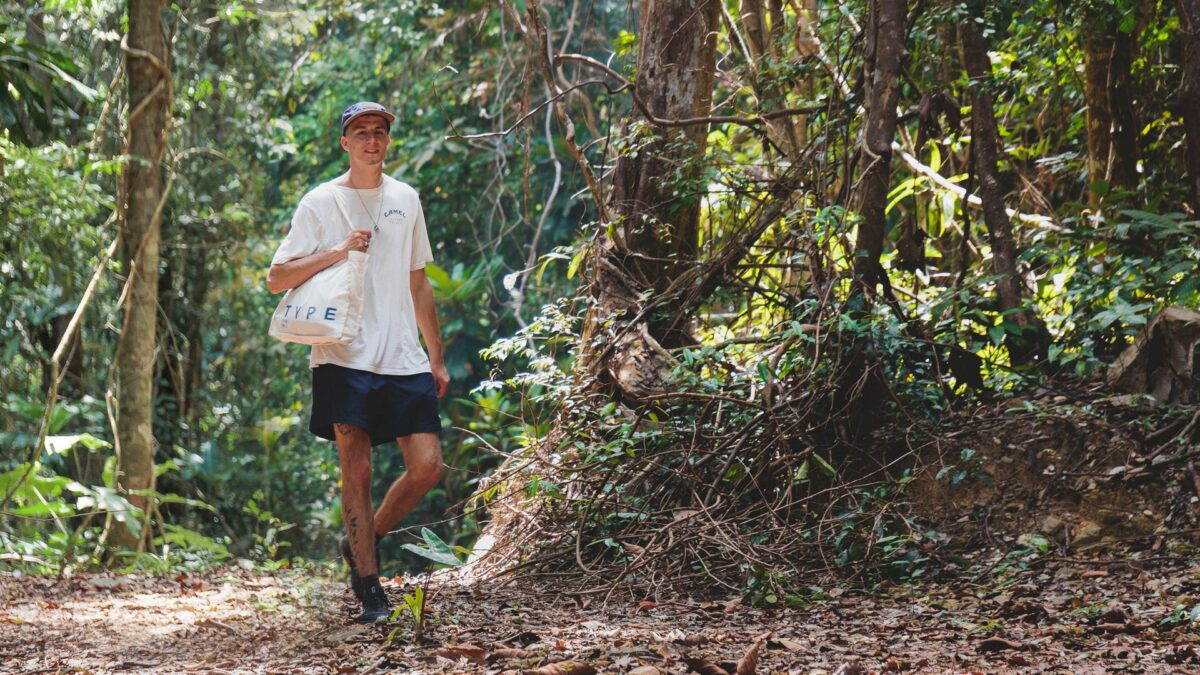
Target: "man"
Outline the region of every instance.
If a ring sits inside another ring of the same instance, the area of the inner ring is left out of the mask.
[[[317,345],[312,348],[313,404],[310,431],[337,444],[342,480],[342,514],[346,533],[338,548],[350,567],[350,584],[364,609],[357,620],[366,624],[388,619],[389,605],[378,577],[377,542],[408,514],[439,479],[442,471],[437,403],[449,386],[431,286],[423,268],[433,259],[417,191],[383,173],[383,162],[390,143],[390,125],[396,118],[378,103],[362,102],[349,106],[342,115],[340,144],[349,156],[349,172],[308,192],[300,201],[287,236],[274,255],[268,275],[268,287],[274,294],[300,285],[321,270],[346,260],[350,251],[369,252],[360,332],[351,344]],[[379,507],[372,512],[370,448],[396,439],[404,459],[405,471],[390,487]],[[429,352],[421,349],[418,330]]]

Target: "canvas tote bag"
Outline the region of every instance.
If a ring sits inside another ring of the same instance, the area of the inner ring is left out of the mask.
[[[350,251],[347,259],[321,271],[299,286],[289,291],[279,303],[272,317],[269,335],[283,341],[313,345],[336,344],[349,344],[358,335],[362,313],[365,275],[369,255],[364,252]]]

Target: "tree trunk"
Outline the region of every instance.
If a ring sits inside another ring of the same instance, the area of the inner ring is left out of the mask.
[[[606,233],[597,242],[592,261],[592,292],[596,301],[585,318],[582,349],[577,370],[583,377],[614,385],[618,396],[629,401],[648,401],[665,388],[671,358],[661,345],[679,345],[688,341],[686,329],[661,316],[639,317],[647,299],[666,292],[683,273],[693,269],[697,263],[701,201],[705,191],[700,162],[705,152],[708,128],[706,123],[678,127],[653,125],[635,108],[635,119],[645,124],[648,131],[637,134],[638,153],[625,153],[617,160],[611,204],[615,215],[613,237]],[[720,0],[650,0],[641,6],[636,92],[653,118],[675,120],[711,114]]]
[[[1006,332],[1004,340],[1014,366],[1030,365],[1045,355],[1047,330],[1037,317],[1025,307],[1022,282],[1016,266],[1016,250],[1010,218],[1007,214],[1004,201],[1006,193],[999,171],[999,140],[991,91],[992,69],[985,40],[976,22],[968,20],[961,25],[962,52],[972,91],[971,125],[972,151],[982,204],[992,252],[993,269],[997,276],[996,287],[1001,309],[1006,321],[1012,320],[1020,333]],[[984,19],[984,4],[977,2],[973,4],[974,18]]]
[[[125,491],[152,488],[155,439],[152,430],[159,254],[160,203],[163,196],[163,174],[161,164],[166,151],[170,82],[167,67],[167,47],[161,17],[161,0],[128,0],[127,10],[129,22],[128,93],[130,112],[128,123],[129,160],[124,171],[122,229],[122,265],[130,285],[117,359],[118,395],[118,486]],[[129,548],[140,548],[140,540],[120,523],[114,530],[114,543]],[[148,500],[143,496],[128,494],[129,502],[144,509]]]
[[[1138,127],[1132,101],[1131,72],[1134,50],[1134,34],[1120,30],[1120,21],[1113,7],[1088,13],[1085,20],[1083,49],[1085,58],[1085,96],[1087,104],[1088,180],[1088,202],[1094,207],[1100,204],[1107,189],[1097,189],[1099,180],[1111,187],[1134,189],[1137,184],[1137,153],[1136,142]]]
[[[1188,174],[1189,193],[1193,215],[1200,214],[1200,0],[1177,0],[1182,48],[1182,81],[1180,89],[1180,103],[1186,136],[1186,163]]]
[[[770,0],[765,8],[761,0],[741,0],[740,21],[745,32],[752,86],[760,107],[765,111],[788,107],[789,93],[795,93],[803,98],[812,86],[811,76],[790,81],[778,77],[777,70],[763,75],[760,68],[766,60],[779,62],[779,46],[783,43],[786,26],[783,8],[779,0]],[[798,159],[797,154],[805,142],[806,120],[804,116],[770,119],[766,125],[767,134],[772,144],[793,161]],[[794,36],[801,57],[806,59],[816,54],[819,47],[811,20],[816,16],[815,0],[801,0],[801,5],[796,5],[797,19]]]
[[[747,46],[754,61],[759,62],[767,52],[767,46],[768,32],[766,26],[766,14],[761,0],[742,0],[741,5],[740,19],[745,31]]]
[[[44,143],[53,123],[53,91],[50,75],[41,68],[29,66],[30,75],[43,89],[42,99],[40,106],[45,117],[45,129],[41,129],[29,118],[23,115],[20,119],[25,127],[25,133],[30,146],[37,146]],[[42,49],[46,48],[45,17],[43,5],[39,3],[29,10],[25,26],[25,41],[30,47]]]
[[[618,161],[614,178],[613,207],[621,217],[622,241],[635,256],[627,260],[631,272],[644,286],[662,290],[677,272],[690,266],[696,259],[701,198],[706,187],[693,182],[701,175],[698,164],[706,148],[708,124],[693,124],[679,128],[654,128],[654,138],[639,137],[648,143],[635,155],[624,156]],[[640,16],[637,93],[653,117],[671,119],[707,116],[711,112],[719,12],[718,0],[652,0],[643,5]],[[661,261],[647,261],[635,255],[640,254],[668,259],[665,269]]]
[[[865,57],[866,107],[860,159],[864,166],[859,184],[857,203],[861,218],[856,239],[854,269],[856,278],[868,291],[884,280],[880,261],[886,228],[886,199],[889,191],[891,148],[896,131],[900,68],[905,51],[907,4],[905,0],[873,0],[870,6]]]
[[[795,40],[797,51],[801,59],[806,61],[816,56],[820,49],[820,43],[817,36],[818,12],[817,0],[801,0],[797,9],[797,24],[795,32]],[[810,98],[814,87],[814,78],[810,74],[799,79],[796,84],[796,91],[802,101]],[[794,126],[798,145],[803,146],[807,141],[807,115],[800,115],[795,118]]]

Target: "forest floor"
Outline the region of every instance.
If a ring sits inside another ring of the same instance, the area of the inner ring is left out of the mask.
[[[404,615],[391,628],[356,626],[344,582],[297,570],[269,573],[230,568],[206,575],[169,577],[79,575],[65,578],[0,575],[0,671],[29,673],[194,672],[214,673],[527,672],[581,675],[588,672],[700,673],[1037,672],[1200,672],[1200,624],[1187,615],[1200,603],[1200,559],[1193,556],[1133,554],[1111,559],[1038,556],[980,561],[977,571],[938,583],[892,585],[867,592],[830,588],[807,607],[771,610],[746,607],[736,599],[608,599],[562,593],[546,583],[468,583],[447,576],[429,583],[425,637],[414,644],[412,617]],[[394,606],[414,580],[397,579],[388,585]]]
[[[649,591],[627,575],[613,588],[582,588],[576,576],[479,579],[477,567],[444,572],[427,582],[424,636],[415,640],[413,616],[403,611],[391,627],[359,626],[344,578],[333,578],[322,568],[266,572],[252,565],[230,566],[203,575],[30,577],[0,570],[0,672],[46,673],[189,672],[208,673],[504,672],[573,675],[593,673],[795,673],[799,674],[1061,672],[1200,673],[1200,406],[1166,413],[1136,400],[1054,395],[968,411],[917,458],[909,497],[914,519],[929,540],[906,571],[923,574],[921,583],[864,584],[849,568],[809,578],[785,608],[756,608],[707,588]],[[386,584],[393,606],[402,606],[418,579],[397,577]]]

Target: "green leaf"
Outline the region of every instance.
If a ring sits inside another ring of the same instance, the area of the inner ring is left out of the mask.
[[[408,543],[404,544],[402,548],[427,559],[435,563],[451,567],[460,567],[465,563],[457,557],[449,545],[428,528],[422,528],[422,536],[425,542],[425,546]]]
[[[40,503],[39,495],[47,499],[56,497],[73,482],[69,478],[60,476],[43,476],[38,474],[41,469],[40,463],[35,462],[31,469],[28,463],[21,464],[11,470],[0,475],[0,495],[6,495],[11,491],[16,504]]]
[[[770,381],[772,376],[769,365],[766,361],[759,361],[756,366],[756,371],[759,379],[765,383]]]
[[[181,504],[214,512],[216,512],[216,509],[203,501],[185,497],[172,493],[160,493],[151,489],[137,489],[128,491],[132,494],[149,497],[159,503],[170,504]]]
[[[808,479],[810,467],[809,461],[805,459],[797,470],[793,480],[794,483],[802,483],[807,481]]]
[[[165,544],[171,544],[186,550],[203,551],[215,554],[218,559],[224,559],[232,556],[225,545],[200,533],[175,524],[165,523],[162,530],[162,535],[154,539],[154,544],[159,547]]]
[[[403,599],[405,604],[416,622],[420,623],[423,604],[424,588],[418,585],[411,594],[404,594]]]
[[[572,258],[568,266],[567,273],[567,280],[573,279],[580,265],[586,257],[586,255],[589,249],[587,246],[581,246]]]
[[[81,434],[48,436],[45,440],[45,450],[51,454],[58,455],[64,454],[78,445],[82,445],[89,450],[108,449],[112,447],[111,443],[87,433]]]
[[[74,511],[70,505],[62,501],[53,501],[51,502],[40,502],[34,503],[11,510],[10,515],[20,517],[35,518],[48,516],[52,514],[60,516],[69,516],[74,514]]]
[[[830,476],[836,476],[837,473],[834,467],[818,453],[814,452],[812,456],[820,468]]]
[[[441,289],[448,289],[451,285],[451,279],[445,270],[431,262],[426,264],[425,269],[427,276],[433,284]]]
[[[76,510],[81,511],[89,509],[95,509],[110,513],[114,519],[126,525],[135,536],[140,536],[142,510],[131,503],[114,489],[106,486],[94,486],[87,488],[86,493],[79,497],[76,502]]]

